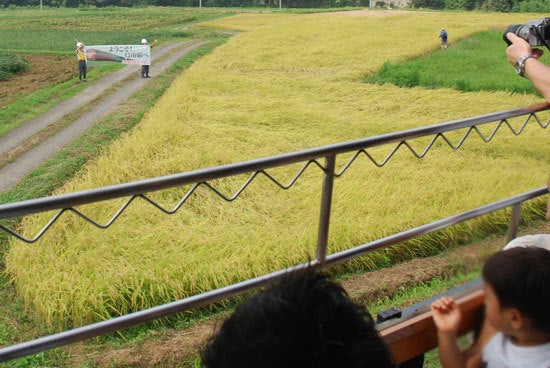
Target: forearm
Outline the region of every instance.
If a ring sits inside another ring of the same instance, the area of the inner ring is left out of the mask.
[[[528,58],[525,63],[525,74],[535,87],[542,95],[545,100],[550,103],[550,67],[544,64],[538,60],[534,58]]]
[[[466,368],[466,363],[464,357],[458,344],[456,338],[455,334],[444,333],[438,332],[439,356],[442,368]]]

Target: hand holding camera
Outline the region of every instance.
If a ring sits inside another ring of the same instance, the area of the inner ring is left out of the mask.
[[[510,46],[506,50],[508,61],[515,66],[517,74],[525,78],[525,62],[530,58],[538,59],[543,54],[543,50],[536,48],[532,48],[532,46],[539,46],[543,45],[550,49],[548,43],[550,40],[550,18],[543,18],[531,21],[523,25],[514,24],[509,26],[503,36],[504,41]]]
[[[513,42],[508,38],[507,34],[512,33],[528,42],[530,46],[546,46],[550,50],[549,46],[550,38],[550,18],[542,18],[530,21],[529,21],[524,25],[515,24],[509,25],[503,36],[504,41],[510,46]]]
[[[517,73],[524,78],[525,74],[525,63],[528,58],[533,58],[537,59],[543,54],[543,50],[536,48],[531,48],[530,44],[522,38],[519,37],[513,33],[510,32],[504,35],[510,41],[509,46],[506,50],[507,58],[510,63],[515,66]]]
[[[510,63],[515,66],[517,74],[523,77],[528,77],[533,86],[542,94],[547,103],[550,103],[550,67],[546,65],[538,60],[543,53],[541,49],[532,47],[544,45],[550,51],[550,18],[542,18],[536,20],[530,21],[523,25],[510,25],[507,29],[503,36],[504,41],[509,45],[506,50],[507,58]]]

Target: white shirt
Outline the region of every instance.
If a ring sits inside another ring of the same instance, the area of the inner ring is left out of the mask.
[[[483,368],[550,368],[550,342],[542,345],[525,347],[514,345],[508,337],[501,333],[497,333],[489,342],[483,351]]]

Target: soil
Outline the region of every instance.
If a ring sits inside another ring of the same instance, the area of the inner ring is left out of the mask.
[[[186,330],[157,332],[151,333],[149,337],[122,349],[109,349],[92,346],[85,341],[62,348],[68,353],[67,366],[122,367],[150,367],[185,366],[185,362],[192,360],[224,316],[219,316]],[[505,243],[505,238],[499,237],[456,248],[434,257],[416,259],[384,269],[359,275],[350,276],[342,280],[343,285],[353,299],[362,304],[372,301],[384,296],[390,296],[405,288],[427,282],[436,277],[442,277],[477,268],[489,254],[501,248]],[[30,70],[19,74],[7,81],[0,82],[0,107],[5,107],[9,102],[40,88],[62,82],[76,75],[76,63],[73,57],[40,55],[23,55],[30,63]],[[550,223],[546,222],[536,229],[529,229],[528,233],[550,233]]]
[[[7,80],[0,82],[0,108],[6,108],[7,105],[21,97],[29,94],[34,91],[60,83],[74,77],[77,73],[76,66],[76,58],[67,56],[55,55],[23,54],[18,54],[27,60],[29,64],[29,70],[22,72]]]

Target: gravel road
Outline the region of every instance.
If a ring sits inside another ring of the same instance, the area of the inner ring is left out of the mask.
[[[92,109],[82,115],[65,128],[0,169],[0,192],[7,190],[18,182],[25,176],[95,124],[106,116],[129,97],[150,81],[140,77],[140,66],[134,65],[128,65],[117,72],[89,84],[87,88],[77,95],[65,101],[8,133],[0,138],[0,158],[44,129],[100,97],[101,101]],[[188,42],[172,43],[156,47],[152,59],[151,70],[153,75],[159,75],[188,53],[206,43],[200,42],[186,41]],[[111,91],[106,96],[105,91]]]

